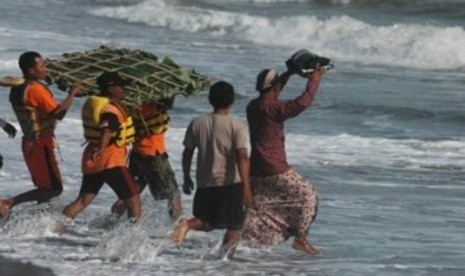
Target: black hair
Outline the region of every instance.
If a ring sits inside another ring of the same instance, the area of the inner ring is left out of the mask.
[[[234,89],[232,85],[224,81],[218,81],[212,86],[211,87],[209,93],[209,100],[214,109],[225,108],[226,108],[233,104],[234,100]]]
[[[20,55],[18,63],[21,70],[24,76],[27,77],[29,74],[28,70],[34,67],[36,63],[35,59],[37,58],[41,58],[41,56],[39,53],[32,51],[27,51],[29,52],[24,52],[24,53]]]

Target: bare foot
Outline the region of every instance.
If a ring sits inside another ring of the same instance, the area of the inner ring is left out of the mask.
[[[9,214],[11,207],[11,202],[10,204],[9,200],[0,200],[0,218],[1,216],[4,220],[8,219]]]
[[[180,246],[184,240],[184,239],[186,235],[189,230],[188,224],[188,220],[186,218],[182,218],[175,227],[172,234],[172,241],[176,246]]]
[[[61,234],[65,233],[67,229],[66,228],[65,224],[61,223],[62,222],[58,222],[54,227],[52,230],[52,232],[59,234]]]
[[[127,208],[125,202],[122,200],[117,200],[113,205],[111,208],[111,212],[119,217],[119,216],[123,215]]]
[[[61,234],[65,233],[68,227],[73,226],[74,226],[75,223],[74,220],[68,217],[64,216],[65,217],[60,218],[57,222],[52,230],[55,233]]]
[[[313,247],[306,239],[295,239],[292,246],[293,246],[294,249],[302,251],[312,256],[315,256],[319,254],[320,252],[317,248]]]

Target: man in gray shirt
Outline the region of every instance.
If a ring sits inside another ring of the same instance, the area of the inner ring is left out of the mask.
[[[221,80],[212,86],[209,93],[209,100],[214,109],[213,113],[202,115],[192,120],[187,129],[183,143],[184,147],[182,164],[184,177],[183,192],[189,195],[195,187],[190,175],[192,159],[195,149],[197,149],[197,162],[196,177],[197,189],[195,194],[193,210],[194,218],[188,219],[184,218],[179,221],[174,230],[172,240],[177,246],[181,245],[186,235],[189,230],[208,231],[215,229],[227,229],[223,241],[221,255],[227,254],[232,257],[240,237],[240,233],[244,217],[244,203],[247,207],[252,205],[252,197],[249,184],[249,160],[247,151],[248,139],[245,124],[233,118],[228,114],[234,101],[234,88],[228,83]]]

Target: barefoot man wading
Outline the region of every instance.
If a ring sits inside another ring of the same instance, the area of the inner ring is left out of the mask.
[[[194,187],[190,174],[192,157],[195,149],[198,149],[196,178],[197,184],[193,208],[194,218],[188,219],[181,219],[173,232],[172,239],[177,246],[181,245],[186,235],[189,230],[208,231],[215,229],[227,229],[223,239],[223,244],[220,256],[226,254],[232,258],[239,240],[244,216],[243,203],[248,206],[252,206],[252,198],[249,185],[249,160],[247,152],[247,132],[244,124],[230,116],[229,112],[234,100],[234,89],[228,82],[220,81],[212,86],[209,93],[209,100],[214,109],[213,113],[201,115],[193,120],[188,126],[184,140],[184,149],[182,162],[184,178],[183,191],[189,195]]]

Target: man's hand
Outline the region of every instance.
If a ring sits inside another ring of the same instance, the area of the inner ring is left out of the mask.
[[[96,161],[102,156],[104,150],[102,149],[96,148],[93,153],[91,159],[91,160],[95,162]]]
[[[14,126],[9,123],[7,123],[3,128],[3,130],[7,133],[10,138],[14,138],[17,132],[16,128]]]
[[[325,68],[318,65],[314,68],[316,69],[310,74],[309,75],[309,79],[317,81],[320,81],[322,76],[326,71],[326,69]]]
[[[243,200],[243,204],[248,208],[252,209],[256,209],[255,203],[252,194],[249,192],[244,192]]]
[[[184,193],[188,195],[190,195],[194,188],[194,184],[191,178],[186,178],[184,181],[182,188]]]
[[[73,96],[76,97],[81,97],[86,95],[86,93],[81,90],[83,89],[82,85],[78,85],[75,87],[73,87],[69,93]]]

